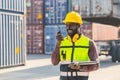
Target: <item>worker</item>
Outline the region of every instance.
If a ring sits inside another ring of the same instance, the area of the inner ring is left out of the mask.
[[[56,38],[57,41],[56,44],[54,51],[52,52],[51,59],[52,64],[55,65],[59,64],[60,61],[60,80],[88,80],[89,78],[89,73],[90,71],[94,71],[99,69],[99,62],[97,50],[96,46],[94,41],[83,35],[80,30],[81,26],[83,23],[81,16],[76,12],[72,11],[68,13],[63,21],[65,23],[67,32],[67,36],[66,37],[62,37],[64,36],[59,32],[57,33]],[[80,65],[79,62],[82,61],[89,61],[94,62],[95,60],[96,64],[86,65]]]

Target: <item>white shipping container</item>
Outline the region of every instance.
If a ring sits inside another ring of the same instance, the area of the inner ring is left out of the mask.
[[[16,14],[13,14],[0,12],[0,68],[14,66],[19,65],[23,65],[25,64],[26,54],[26,21],[25,16]]]
[[[116,26],[120,25],[120,0],[72,0],[72,10],[76,11],[81,14],[82,18],[85,20],[95,22],[106,24],[114,25]]]
[[[25,11],[26,9],[25,10],[26,6],[26,0],[0,0],[0,10],[7,10],[21,12],[27,12]]]

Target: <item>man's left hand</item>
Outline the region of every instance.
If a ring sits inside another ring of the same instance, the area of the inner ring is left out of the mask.
[[[70,67],[72,69],[80,70],[78,69],[80,69],[80,65],[78,64],[71,63],[67,66]]]

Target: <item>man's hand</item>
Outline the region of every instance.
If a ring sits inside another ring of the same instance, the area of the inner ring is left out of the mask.
[[[58,31],[56,37],[57,41],[62,41],[63,39],[63,35],[59,32]]]
[[[80,65],[76,63],[74,64],[75,63],[71,63],[67,66],[70,67],[72,69],[80,70],[78,69],[80,69]]]
[[[63,35],[59,32],[58,31],[56,36],[57,42],[57,47],[59,47],[61,42],[63,39]]]

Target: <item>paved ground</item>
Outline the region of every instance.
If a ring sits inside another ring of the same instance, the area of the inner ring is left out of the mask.
[[[52,66],[51,64],[50,55],[27,55],[27,58],[26,65],[24,66],[15,67],[3,69],[0,70],[0,80],[59,80],[59,65],[57,66]],[[111,57],[105,58],[104,56],[99,58],[102,60],[101,67],[98,71],[91,72],[89,80],[120,80],[120,75],[119,77],[120,69],[120,63],[113,63],[109,60],[110,58]]]
[[[26,65],[24,66],[15,67],[2,69],[0,71],[0,80],[56,80],[52,78],[56,78],[56,75],[58,79],[59,74],[59,69],[56,69],[60,67],[58,66],[52,66],[51,63],[50,59],[50,55],[27,55],[27,58]],[[55,73],[52,72],[58,72],[58,73],[53,74]]]

